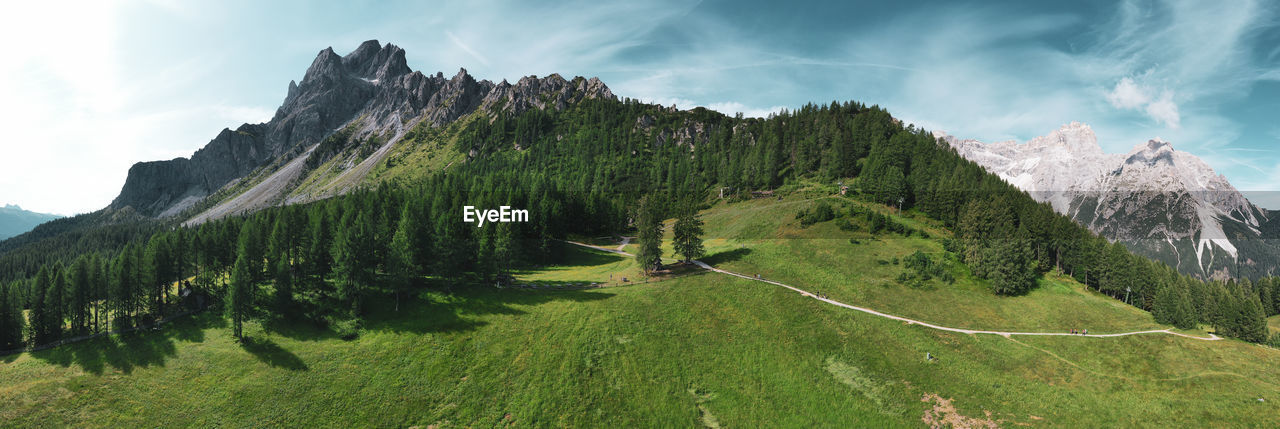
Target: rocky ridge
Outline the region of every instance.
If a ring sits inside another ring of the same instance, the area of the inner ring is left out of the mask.
[[[310,149],[335,131],[351,126],[356,128],[356,139],[376,135],[387,137],[386,145],[393,145],[406,130],[420,122],[436,127],[443,126],[480,109],[518,114],[530,109],[565,108],[570,104],[589,98],[617,98],[599,79],[577,77],[569,81],[556,74],[541,78],[530,76],[522,78],[514,85],[475,79],[463,69],[448,79],[441,73],[427,75],[409,68],[402,48],[370,39],[345,56],[339,56],[331,47],[320,51],[299,83],[290,81],[285,99],[270,121],[259,124],[244,124],[234,130],[226,129],[189,158],[137,163],[132,167],[120,194],[110,205],[110,210],[131,207],[146,215],[164,217],[177,215],[218,190],[267,165],[289,165],[294,158],[312,155]],[[254,199],[256,205],[271,200],[274,196]],[[279,180],[294,180],[295,176],[277,174]]]

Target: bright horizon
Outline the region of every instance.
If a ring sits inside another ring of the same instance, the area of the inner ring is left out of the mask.
[[[404,47],[410,68],[426,73],[468,71],[478,79],[514,81],[525,75],[599,76],[617,95],[686,108],[705,106],[731,115],[739,110],[752,117],[809,103],[853,100],[883,106],[899,118],[962,138],[1025,141],[1076,120],[1092,126],[1105,152],[1121,152],[1157,136],[1201,158],[1260,207],[1280,209],[1280,127],[1273,118],[1280,108],[1280,16],[1272,5],[1245,1],[1226,8],[1211,4],[1126,2],[1056,5],[926,2],[911,6],[818,4],[802,7],[769,4],[714,3],[533,5],[501,2],[421,6],[410,2],[381,4],[376,7],[338,5],[119,1],[76,6],[17,5],[0,34],[16,42],[0,63],[0,119],[7,135],[0,148],[0,204],[15,204],[32,211],[70,215],[104,208],[119,192],[131,164],[189,156],[223,129],[268,120],[283,99],[290,80],[299,80],[316,53],[329,46],[344,55],[368,38]]]

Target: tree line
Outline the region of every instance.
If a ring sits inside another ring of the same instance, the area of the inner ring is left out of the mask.
[[[925,130],[902,125],[883,109],[854,102],[809,105],[763,118],[731,117],[700,108],[679,112],[629,99],[580,101],[562,110],[530,110],[519,115],[483,112],[450,135],[412,132],[406,144],[434,144],[450,140],[468,160],[445,170],[305,205],[279,207],[187,228],[170,228],[136,237],[118,250],[103,249],[81,254],[85,262],[52,260],[4,286],[8,308],[28,309],[30,325],[20,328],[28,342],[67,334],[146,323],[175,310],[175,282],[191,280],[191,289],[228,310],[236,326],[247,317],[295,317],[338,326],[357,326],[371,297],[406,298],[415,288],[451,284],[482,284],[515,267],[552,260],[567,234],[613,234],[634,226],[643,237],[662,236],[661,219],[688,216],[690,206],[720,187],[740,195],[801,180],[845,181],[860,198],[935,218],[956,233],[945,245],[1000,294],[1022,294],[1034,287],[1042,273],[1058,270],[1094,289],[1152,312],[1161,320],[1183,326],[1209,322],[1225,335],[1261,342],[1258,321],[1277,310],[1275,279],[1252,282],[1210,282],[1177,274],[1171,267],[1145,259],[1093,233],[955,153]],[[512,206],[530,209],[530,222],[479,228],[461,222],[461,206]],[[76,302],[76,292],[77,266],[84,266],[86,299]],[[641,248],[644,266],[660,261],[660,248]],[[94,314],[97,324],[74,323],[85,314]],[[2,330],[13,331],[17,318],[10,317]],[[688,231],[689,219],[676,230]]]

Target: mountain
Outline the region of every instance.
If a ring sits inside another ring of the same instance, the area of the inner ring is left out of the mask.
[[[160,218],[191,214],[194,223],[281,203],[306,202],[340,193],[359,185],[363,179],[407,133],[418,127],[440,128],[479,110],[515,115],[532,108],[562,108],[585,98],[616,98],[600,80],[578,77],[568,81],[556,73],[543,78],[523,77],[517,83],[477,81],[463,69],[450,78],[413,71],[406,64],[404,49],[370,39],[343,57],[329,47],[319,52],[299,83],[290,81],[286,97],[270,121],[225,129],[189,158],[137,163],[130,168],[125,184],[108,209],[135,208],[139,213]],[[335,165],[324,164],[344,155],[348,157]],[[308,192],[294,192],[304,183]]]
[[[1276,273],[1280,248],[1272,242],[1280,214],[1254,206],[1222,176],[1195,155],[1174,149],[1172,144],[1157,138],[1134,146],[1127,154],[1109,154],[1103,152],[1092,129],[1086,124],[1072,122],[1045,136],[1034,138],[1024,144],[1011,141],[991,143],[960,139],[941,133],[935,133],[965,158],[975,162],[1063,214],[1112,240],[1122,242],[1133,251],[1167,263],[1185,273],[1207,278],[1254,277]]]
[[[23,233],[29,231],[39,224],[63,217],[58,215],[38,213],[25,210],[16,205],[7,205],[0,207],[0,240],[6,239]]]

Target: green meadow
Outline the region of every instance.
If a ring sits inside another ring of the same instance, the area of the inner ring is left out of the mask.
[[[546,284],[601,282],[607,287],[578,291],[498,289],[486,286],[424,292],[395,312],[393,302],[377,302],[359,338],[345,341],[327,329],[283,321],[249,322],[245,344],[234,341],[222,316],[209,312],[158,329],[0,358],[0,425],[28,427],[173,426],[466,427],[849,427],[1120,426],[1124,427],[1280,426],[1280,351],[1234,340],[1202,341],[1165,335],[1106,338],[970,335],[933,330],[825,304],[773,285],[702,271],[644,280],[630,257],[571,247],[560,264],[515,273],[518,282]],[[909,288],[893,280],[903,268],[891,261],[917,251],[941,253],[937,238],[889,236],[839,230],[829,222],[802,227],[794,219],[795,212],[830,197],[800,197],[717,204],[705,212],[709,264],[822,292],[839,301],[950,326],[986,329],[1059,331],[1078,326],[1099,333],[1162,328],[1146,313],[1085,289],[1065,276],[1047,276],[1036,290],[1022,297],[996,297],[958,264],[952,267],[956,280]]]

